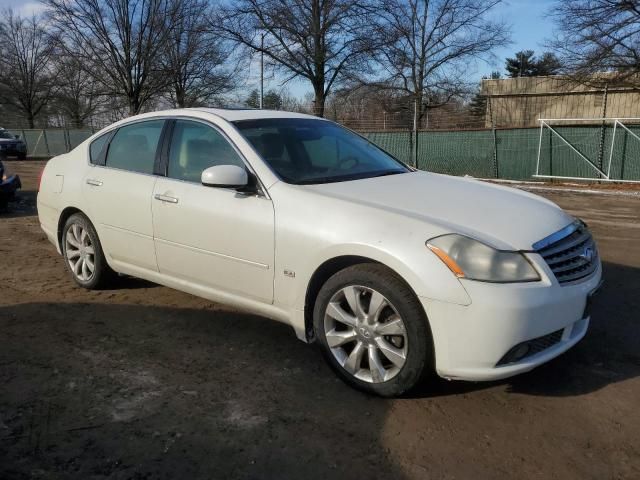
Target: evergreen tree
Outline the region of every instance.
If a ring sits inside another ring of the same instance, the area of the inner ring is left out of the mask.
[[[248,107],[253,108],[259,108],[260,106],[260,99],[259,92],[257,89],[253,89],[248,96],[245,101],[245,105]]]

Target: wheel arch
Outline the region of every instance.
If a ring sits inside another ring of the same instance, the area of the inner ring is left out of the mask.
[[[309,342],[314,342],[313,321],[313,313],[316,299],[321,288],[331,276],[346,268],[360,264],[373,263],[384,266],[406,285],[417,299],[417,295],[415,291],[403,276],[390,266],[378,260],[366,256],[354,255],[339,255],[326,260],[318,266],[311,276],[306,289],[304,307],[304,316],[306,340]]]
[[[61,211],[58,221],[57,230],[57,235],[58,247],[62,253],[62,237],[64,226],[68,219],[74,214],[79,213],[85,216],[93,226],[93,223],[89,217],[84,211],[79,208],[72,206],[68,206]]]

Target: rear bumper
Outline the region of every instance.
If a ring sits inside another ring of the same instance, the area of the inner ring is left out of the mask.
[[[7,197],[11,197],[16,191],[22,187],[20,179],[18,175],[12,175],[5,180],[0,183],[0,195]]]
[[[596,271],[588,278],[573,285],[561,286],[554,280],[544,279],[540,282],[504,285],[465,281],[464,285],[472,300],[470,305],[464,306],[422,298],[422,302],[430,322],[434,340],[437,373],[444,378],[478,381],[498,380],[529,371],[568,350],[583,338],[589,326],[590,318],[587,306],[589,296],[601,283],[601,264]],[[505,355],[515,347],[524,343],[533,348],[519,360],[505,362]]]
[[[27,151],[26,145],[7,146],[0,144],[0,155],[9,156],[15,156],[26,155]]]

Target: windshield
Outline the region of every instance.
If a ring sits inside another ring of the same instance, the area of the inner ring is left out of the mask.
[[[7,131],[5,130],[1,130],[0,133],[0,139],[15,139],[15,137]]]
[[[286,182],[297,184],[308,184],[336,182],[403,173],[410,171],[406,166],[367,140],[331,122],[318,119],[281,118],[237,121],[233,123],[272,169]]]

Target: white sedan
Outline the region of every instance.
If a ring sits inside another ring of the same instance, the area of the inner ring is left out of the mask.
[[[588,227],[545,199],[520,191],[473,180],[413,170],[360,136],[332,122],[307,115],[283,112],[200,108],[156,112],[131,117],[103,129],[69,153],[50,159],[43,173],[37,203],[41,227],[57,249],[76,283],[88,289],[105,287],[118,271],[288,323],[302,341],[319,343],[330,366],[351,385],[380,395],[393,396],[407,391],[433,372],[447,379],[493,380],[528,371],[568,350],[588,331],[590,298],[601,283],[601,264]]]

